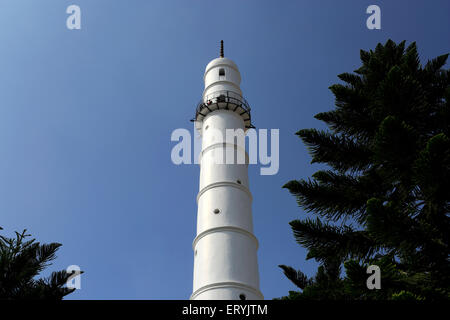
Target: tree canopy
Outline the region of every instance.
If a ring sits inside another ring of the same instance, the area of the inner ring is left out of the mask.
[[[310,179],[293,180],[284,185],[295,197],[300,207],[316,217],[296,220],[290,223],[297,242],[308,250],[307,258],[319,261],[321,265],[315,278],[309,280],[300,272],[286,266],[281,266],[285,274],[303,291],[290,294],[289,298],[314,297],[311,292],[318,289],[317,298],[323,297],[345,299],[441,299],[450,297],[450,263],[449,259],[450,211],[450,72],[445,66],[448,54],[439,56],[421,65],[415,42],[405,48],[405,41],[398,43],[388,40],[384,45],[378,44],[374,50],[360,51],[361,67],[351,73],[337,75],[343,83],[331,85],[330,89],[335,97],[335,109],[317,114],[315,118],[326,123],[328,130],[304,129],[296,133],[306,145],[314,163],[326,164],[329,168],[315,172]],[[372,263],[381,267],[382,290],[368,290],[366,286],[366,267]],[[327,288],[332,288],[333,294],[317,288],[324,285],[324,277],[328,273]],[[345,277],[341,279],[339,267],[344,263]]]
[[[68,288],[66,284],[72,274],[68,273],[64,270],[54,272],[47,278],[37,278],[40,273],[56,258],[56,251],[60,248],[61,244],[57,243],[41,244],[34,239],[26,240],[30,235],[26,234],[26,229],[21,233],[16,232],[16,238],[9,238],[0,235],[0,299],[14,300],[17,299],[49,299],[60,300],[65,296],[73,292],[76,288]]]

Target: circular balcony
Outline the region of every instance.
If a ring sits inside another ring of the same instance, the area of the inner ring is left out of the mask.
[[[218,110],[229,110],[238,114],[242,117],[244,121],[245,129],[254,128],[254,127],[251,123],[251,109],[247,101],[243,97],[236,93],[232,91],[216,91],[204,97],[197,105],[195,118],[190,121],[202,122],[205,116],[209,113]]]

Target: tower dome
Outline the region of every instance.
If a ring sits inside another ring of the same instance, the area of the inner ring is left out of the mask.
[[[254,127],[251,123],[251,109],[248,103],[243,97],[240,87],[241,77],[239,70],[235,62],[230,59],[223,56],[223,43],[222,41],[221,52],[221,56],[209,62],[205,69],[204,78],[205,87],[203,92],[202,99],[197,106],[195,118],[191,120],[196,121],[196,128],[201,132],[201,124],[206,115],[213,111],[222,109],[226,110],[230,110],[238,114],[244,120],[244,130]]]
[[[208,64],[205,70],[204,78],[205,86],[203,97],[210,95],[217,91],[230,91],[239,94],[240,97],[242,94],[240,87],[241,78],[239,70],[236,64],[230,59],[224,57],[220,57],[213,60]]]

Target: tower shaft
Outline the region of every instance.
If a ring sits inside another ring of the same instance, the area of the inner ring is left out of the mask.
[[[202,148],[200,156],[200,183],[198,196],[197,233],[193,243],[194,255],[194,275],[192,299],[205,300],[219,299],[240,300],[246,299],[255,300],[264,298],[259,289],[259,276],[257,258],[258,241],[253,233],[252,210],[252,196],[249,189],[248,172],[248,161],[241,162],[237,160],[248,158],[244,147],[236,142],[236,138],[226,142],[227,129],[244,131],[251,127],[250,108],[242,95],[240,88],[240,76],[238,68],[231,60],[222,57],[209,62],[205,72],[205,88],[202,100],[197,108],[196,127],[202,136]],[[229,162],[231,153],[235,155]]]

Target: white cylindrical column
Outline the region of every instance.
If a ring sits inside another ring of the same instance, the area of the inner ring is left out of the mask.
[[[234,62],[224,57],[210,61],[205,72],[205,88],[202,102],[197,109],[196,124],[202,136],[202,147],[200,165],[200,183],[198,196],[197,235],[193,242],[194,256],[194,275],[192,299],[206,300],[221,299],[240,300],[247,299],[252,300],[264,298],[259,289],[259,276],[257,258],[258,241],[253,233],[252,210],[251,211],[252,196],[249,189],[248,172],[248,163],[235,163],[240,156],[245,159],[246,155],[245,149],[233,142],[225,141],[226,129],[239,129],[243,131],[251,127],[250,110],[246,101],[242,97],[240,87],[240,73]],[[232,164],[225,158],[231,151],[236,153]]]

